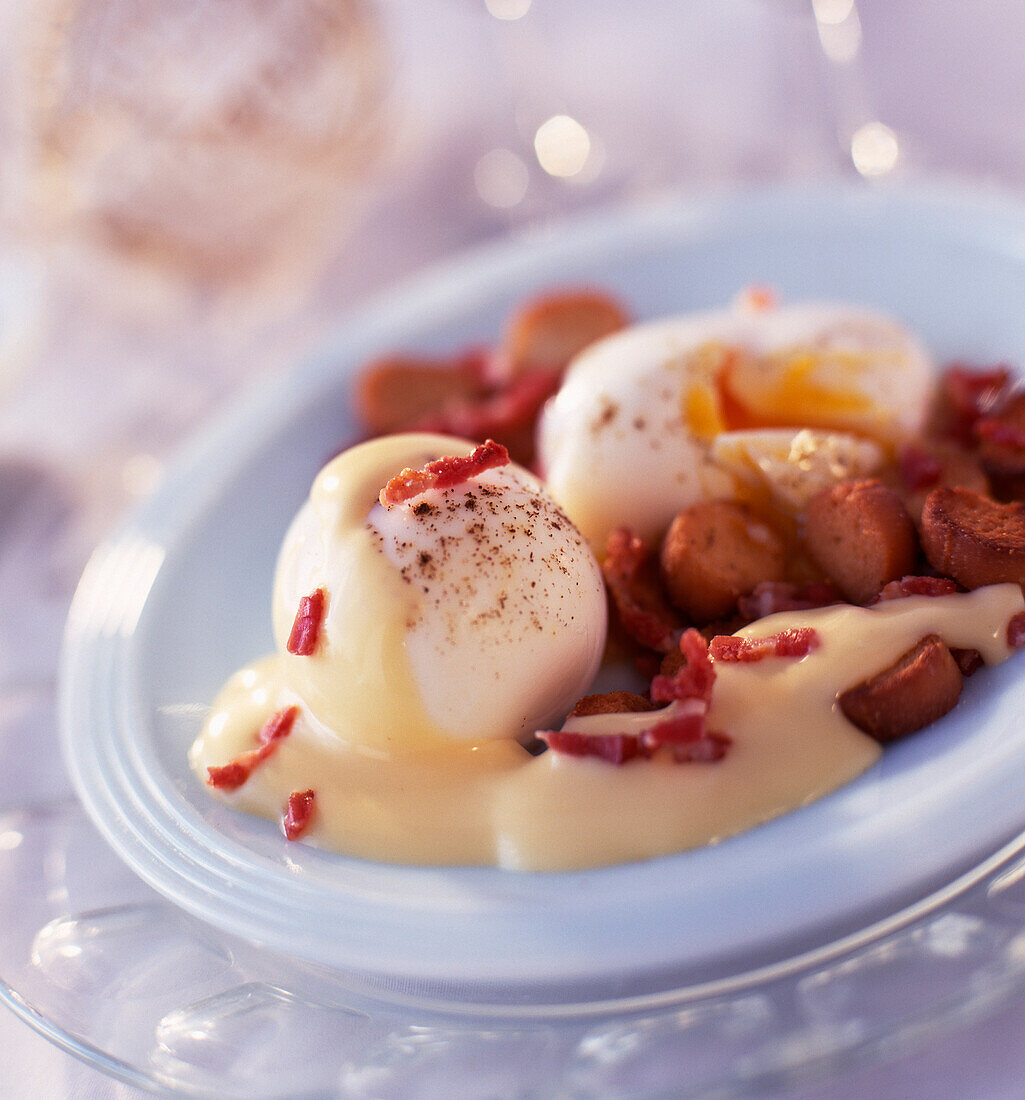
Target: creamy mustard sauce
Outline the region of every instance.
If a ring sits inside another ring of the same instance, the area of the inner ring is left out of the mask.
[[[419,864],[491,864],[513,869],[567,870],[653,857],[714,842],[821,797],[864,772],[880,755],[879,745],[850,724],[835,705],[837,694],[888,667],[927,634],[938,634],[949,646],[978,649],[987,665],[1001,662],[1012,652],[1005,639],[1008,620],[1025,606],[1019,586],[1004,584],[944,597],[908,597],[864,609],[845,605],[766,617],[739,633],[756,638],[794,627],[814,627],[821,644],[803,659],[770,657],[754,663],[719,664],[707,728],[728,734],[733,743],[723,759],[714,763],[676,764],[667,759],[635,760],[621,766],[549,752],[533,758],[512,739],[471,744],[438,739],[418,752],[367,752],[358,731],[323,726],[292,679],[293,659],[270,658],[236,675],[224,689],[189,757],[198,777],[255,745],[256,732],[271,713],[296,702],[303,709],[292,733],[237,792],[213,792],[239,810],[279,820],[290,792],[312,788],[317,792],[315,821],[304,840],[322,847],[375,860]],[[595,733],[629,732],[653,724],[652,713],[570,720],[566,728]],[[487,688],[482,686],[481,707],[487,707]]]

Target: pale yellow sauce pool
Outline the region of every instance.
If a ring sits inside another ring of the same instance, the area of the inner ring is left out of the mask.
[[[238,810],[279,820],[290,791],[316,790],[316,819],[305,841],[367,859],[416,864],[491,864],[513,869],[566,870],[652,857],[718,841],[821,797],[859,775],[877,759],[881,748],[847,722],[834,702],[838,693],[886,668],[927,634],[937,634],[951,647],[978,649],[988,665],[1008,658],[1007,621],[1025,606],[1018,585],[1005,584],[945,597],[910,597],[863,609],[846,605],[767,617],[739,633],[757,637],[800,626],[815,627],[822,645],[803,659],[771,658],[755,663],[718,664],[708,728],[727,733],[734,743],[719,762],[679,764],[664,759],[634,760],[622,767],[548,752],[533,758],[513,740],[470,743],[430,741],[373,753],[343,729],[326,729],[304,709],[291,735],[239,790],[213,793]],[[285,666],[302,658],[271,658],[238,673],[225,687],[189,757],[194,771],[204,781],[208,765],[221,765],[255,745],[255,735],[270,713],[303,701],[284,681]],[[574,728],[596,732],[628,731],[630,722],[650,724],[651,715],[605,718],[574,720]],[[485,687],[479,705],[488,706]]]

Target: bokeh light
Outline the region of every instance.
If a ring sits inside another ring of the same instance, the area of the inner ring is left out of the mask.
[[[818,23],[828,25],[837,25],[843,23],[851,14],[854,7],[854,0],[813,0],[813,8],[815,17]]]
[[[521,158],[506,148],[495,148],[480,158],[474,168],[474,184],[479,195],[485,203],[499,209],[506,209],[516,206],[526,196],[529,180],[528,168]]]
[[[519,19],[526,15],[531,6],[532,0],[485,0],[485,4],[489,13],[496,18],[507,21],[511,21]]]
[[[897,137],[889,127],[877,120],[862,125],[854,134],[851,141],[851,158],[856,169],[861,175],[869,177],[881,176],[889,172],[896,166],[900,151]]]
[[[591,141],[587,131],[579,122],[567,115],[556,115],[542,124],[535,133],[534,146],[538,161],[545,172],[556,177],[566,178],[574,176],[581,172],[587,163],[591,150]]]

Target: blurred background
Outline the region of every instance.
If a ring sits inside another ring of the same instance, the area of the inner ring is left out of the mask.
[[[71,797],[59,767],[38,768],[41,745],[52,765],[56,748],[53,700],[61,626],[78,576],[91,550],[135,499],[152,489],[178,443],[244,389],[292,364],[347,312],[416,271],[471,244],[509,234],[537,233],[574,211],[645,202],[670,194],[792,181],[855,180],[868,187],[926,175],[993,190],[1025,190],[1025,70],[1020,61],[1025,9],[1018,0],[663,0],[631,5],[603,0],[8,0],[0,3],[0,811]],[[0,1084],[17,1082],[12,1096],[106,1095],[115,1087],[73,1064],[6,1012],[0,1014]],[[986,1095],[1002,1087],[994,1076],[974,1082]],[[897,1072],[927,1074],[922,1062]]]

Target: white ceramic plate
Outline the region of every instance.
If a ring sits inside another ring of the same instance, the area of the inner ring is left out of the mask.
[[[585,282],[611,288],[642,318],[725,304],[745,283],[770,283],[789,299],[848,299],[887,311],[919,332],[939,359],[1025,362],[1025,215],[1015,208],[933,192],[829,188],[721,197],[575,221],[548,235],[478,251],[403,287],[344,324],[318,357],[253,396],[184,453],[157,493],[93,559],[71,610],[64,661],[62,717],[65,757],[85,806],[110,843],[143,879],[194,915],[232,933],[405,996],[497,1003],[606,1003],[723,983],[891,918],[981,862],[1025,826],[1025,727],[1017,719],[1025,699],[1022,658],[972,678],[956,711],[923,734],[897,744],[866,775],[826,799],[717,846],[648,862],[570,874],[519,874],[479,868],[419,868],[378,865],[287,843],[273,824],[234,813],[208,797],[186,767],[186,753],[209,701],[230,672],[271,648],[269,596],[277,545],[319,465],[353,434],[346,398],[353,373],[368,357],[386,350],[444,351],[493,338],[510,306],[539,289]]]

